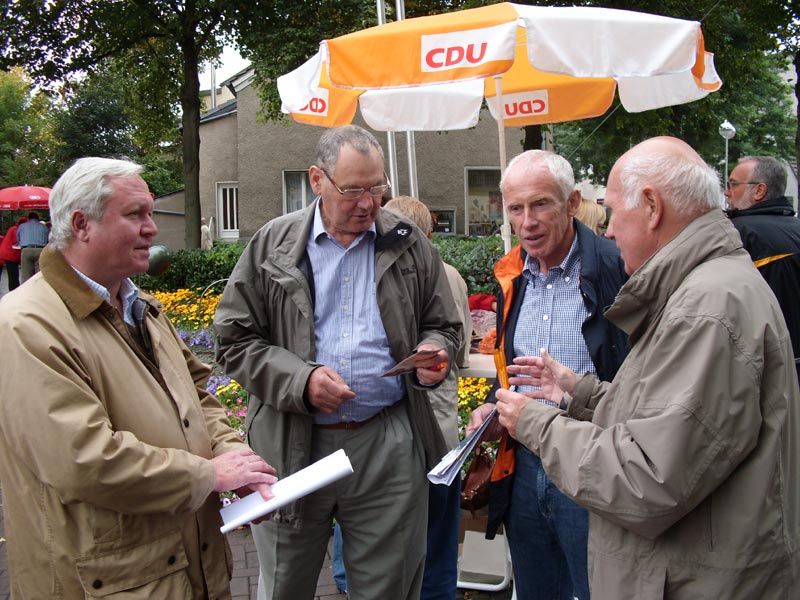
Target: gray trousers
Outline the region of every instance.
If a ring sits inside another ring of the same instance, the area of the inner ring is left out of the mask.
[[[331,535],[333,517],[341,524],[343,536],[343,554],[348,580],[348,592],[351,600],[415,600],[420,594],[425,556],[428,490],[421,450],[414,441],[405,401],[389,409],[388,414],[354,430],[333,430],[313,427],[312,463],[343,447],[351,462],[354,473],[304,498],[300,523],[295,526],[268,521],[252,527],[260,565],[258,600],[312,600]]]
[[[27,247],[21,249],[21,281],[25,282],[37,272],[39,271],[39,257],[43,248]]]

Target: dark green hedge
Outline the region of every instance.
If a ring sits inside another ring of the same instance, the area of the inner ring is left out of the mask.
[[[171,265],[165,274],[158,278],[142,275],[138,283],[144,289],[156,291],[171,291],[182,288],[195,289],[203,289],[212,282],[229,277],[244,248],[243,244],[232,244],[218,243],[207,251],[196,249],[175,251],[171,255]],[[469,293],[493,293],[496,285],[493,274],[493,265],[503,254],[502,240],[499,236],[483,237],[467,237],[434,235],[432,241],[439,251],[443,260],[457,268],[464,278],[468,286]]]

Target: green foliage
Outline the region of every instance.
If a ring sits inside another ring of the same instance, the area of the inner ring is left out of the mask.
[[[202,289],[214,282],[229,277],[244,248],[241,244],[216,243],[209,251],[194,249],[180,250],[172,253],[172,261],[169,270],[159,278],[142,275],[139,280],[140,287],[153,291],[172,291],[184,288],[193,290]],[[432,241],[439,251],[443,260],[456,268],[464,278],[468,286],[469,294],[482,293],[494,293],[496,285],[493,273],[493,266],[503,255],[502,239],[498,236],[478,237],[465,237],[434,235]]]
[[[171,265],[165,274],[157,278],[144,275],[140,277],[139,284],[142,288],[155,291],[172,291],[184,288],[191,289],[202,289],[215,281],[229,277],[244,248],[242,244],[233,244],[217,243],[210,250],[190,249],[180,250],[173,253]]]
[[[25,74],[16,68],[9,71],[0,71],[0,187],[20,185],[35,185],[52,186],[58,171],[52,159],[53,140],[52,135],[51,103],[49,97],[40,91],[34,92],[31,83]]]
[[[494,265],[503,255],[503,244],[501,236],[471,237],[433,235],[432,242],[437,248],[443,261],[455,267],[462,276],[467,284],[469,294],[494,294],[497,284],[493,272]]]

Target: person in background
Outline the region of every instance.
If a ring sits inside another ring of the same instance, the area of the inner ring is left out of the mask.
[[[501,287],[498,297],[496,348],[503,348],[509,366],[515,357],[538,355],[543,348],[581,373],[595,373],[610,382],[625,358],[628,348],[627,336],[603,316],[604,308],[611,304],[626,278],[623,262],[614,243],[598,236],[574,217],[582,196],[576,188],[572,168],[566,159],[551,152],[538,150],[523,152],[509,163],[501,181],[505,209],[520,243],[495,265],[495,274]],[[587,563],[588,515],[585,509],[561,493],[547,475],[538,456],[513,440],[496,422],[491,424],[485,437],[495,439],[503,435],[492,476],[487,537],[493,537],[502,522],[510,546],[516,593],[525,600],[585,600],[589,598]],[[494,408],[494,392],[487,403],[472,411],[467,433],[479,427]],[[532,389],[527,382],[518,382],[522,391]]]
[[[576,213],[575,217],[593,231],[597,236],[602,236],[602,227],[606,221],[606,213],[604,207],[597,202],[588,198],[582,197]]]
[[[0,244],[0,257],[5,263],[8,281],[8,290],[11,291],[17,288],[20,284],[19,273],[19,269],[21,258],[21,250],[18,246],[16,231],[19,225],[27,221],[27,217],[20,217],[16,224],[11,226]]]
[[[139,291],[129,277],[148,269],[149,247],[158,230],[152,218],[153,203],[139,165],[127,161],[86,157],[75,162],[57,181],[51,192],[52,240],[41,256],[41,274],[0,299],[0,346],[5,351],[0,366],[0,475],[12,597],[19,598],[60,598],[111,597],[193,600],[230,597],[230,552],[221,528],[219,491],[237,490],[240,494],[256,490],[269,499],[275,471],[243,443],[230,426],[221,403],[204,389],[210,372],[186,347],[154,298]]]
[[[742,239],[743,244],[759,271],[775,294],[785,318],[792,342],[797,372],[800,379],[800,223],[791,202],[785,195],[787,180],[786,169],[778,159],[766,156],[748,156],[741,159],[731,173],[724,193],[728,203],[727,213]]]
[[[632,350],[610,384],[589,374],[579,375],[547,355],[519,359],[509,369],[512,384],[531,377],[541,386],[527,395],[501,389],[497,393],[500,421],[520,443],[539,456],[549,477],[565,494],[590,510],[591,591],[597,598],[744,599],[800,598],[800,479],[796,470],[800,448],[800,400],[791,343],[778,302],[763,278],[757,273],[731,221],[721,212],[719,177],[684,141],[661,136],[638,144],[618,160],[609,174],[606,201],[612,212],[607,235],[618,244],[629,278],[605,316],[630,334]]]
[[[39,271],[39,257],[43,248],[48,243],[49,231],[48,227],[39,220],[39,215],[35,212],[30,212],[26,222],[18,225],[17,232],[17,236],[18,244],[21,249],[21,260],[22,282],[26,281]]]
[[[427,551],[421,596],[421,600],[454,600],[457,588],[458,543],[460,524],[460,479],[456,479],[450,486],[429,483],[429,507],[427,537]],[[427,393],[449,451],[459,443],[458,417],[458,369],[469,367],[469,355],[472,327],[466,283],[455,267],[443,262],[451,293],[462,324],[461,335],[453,367],[441,385],[436,389]],[[433,221],[429,208],[418,199],[406,196],[399,196],[387,202],[383,208],[413,222],[427,238],[431,238]]]
[[[201,220],[201,234],[200,247],[204,250],[208,250],[212,248],[213,244],[213,240],[211,230],[204,217]]]
[[[423,576],[427,514],[427,471],[440,460],[447,448],[426,393],[444,381],[460,339],[461,326],[437,251],[419,230],[380,206],[382,195],[391,187],[384,170],[383,151],[374,136],[358,125],[326,130],[320,138],[308,179],[317,199],[311,206],[271,220],[253,236],[231,275],[216,311],[215,324],[218,363],[249,392],[248,441],[284,477],[340,449],[346,450],[355,474],[277,510],[274,520],[252,528],[260,562],[259,599],[312,600],[335,519],[341,525],[349,594],[356,599],[411,600],[419,596]],[[428,350],[412,371],[401,376],[383,377],[395,364],[415,352]]]

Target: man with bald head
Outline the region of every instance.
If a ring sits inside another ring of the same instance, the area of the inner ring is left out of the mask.
[[[800,538],[800,478],[796,477],[800,432],[799,394],[790,340],[778,303],[743,248],[739,235],[721,210],[718,175],[687,145],[678,139],[661,137],[642,142],[620,158],[610,173],[605,202],[612,210],[607,236],[616,241],[630,278],[604,316],[630,335],[631,351],[611,383],[601,382],[591,374],[579,376],[547,355],[515,359],[509,370],[511,385],[535,382],[540,388],[524,395],[502,389],[497,392],[500,421],[518,441],[540,456],[544,468],[558,488],[590,511],[589,553],[591,594],[596,598],[796,598],[800,592],[797,549]],[[557,408],[535,401],[542,398],[559,404]]]

